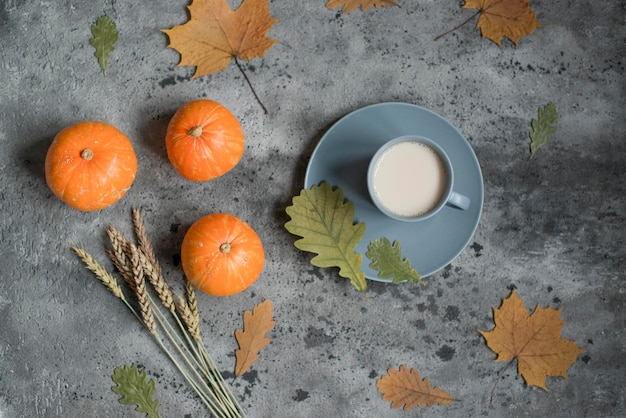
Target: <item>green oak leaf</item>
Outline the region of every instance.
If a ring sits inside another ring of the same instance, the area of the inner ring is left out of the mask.
[[[94,37],[89,39],[90,44],[96,49],[94,54],[98,59],[98,61],[106,77],[106,71],[111,52],[114,50],[114,46],[118,39],[119,35],[116,29],[116,24],[107,16],[105,15],[98,18],[95,24],[91,25],[91,32]]]
[[[384,237],[370,242],[365,254],[371,261],[369,266],[373,269],[378,271],[379,278],[392,278],[393,283],[396,284],[403,282],[409,282],[417,284],[421,282],[421,276],[415,269],[411,267],[410,261],[402,258],[402,249],[399,241],[394,241],[393,244],[386,238]]]
[[[155,388],[155,382],[153,379],[147,380],[145,371],[139,371],[136,366],[129,366],[116,367],[111,379],[118,385],[112,387],[113,392],[121,396],[119,402],[126,405],[136,405],[136,411],[144,413],[150,418],[161,418],[160,414],[158,410],[158,400],[153,399]]]
[[[303,189],[299,195],[293,198],[292,205],[286,208],[286,212],[290,216],[291,220],[285,223],[285,227],[290,233],[302,237],[293,244],[297,249],[318,254],[310,260],[312,265],[319,267],[338,267],[340,276],[349,279],[352,285],[360,292],[365,292],[367,287],[364,273],[361,271],[362,255],[356,252],[356,247],[365,233],[365,223],[354,223],[354,206],[352,202],[344,200],[344,192],[339,188],[334,189],[325,181],[319,185],[315,185],[308,189]]]
[[[549,142],[549,136],[556,132],[557,128],[553,124],[558,120],[559,116],[556,110],[556,105],[551,102],[546,105],[538,109],[538,119],[534,119],[531,121],[532,131],[530,132],[531,144],[530,143],[531,159],[540,147]]]

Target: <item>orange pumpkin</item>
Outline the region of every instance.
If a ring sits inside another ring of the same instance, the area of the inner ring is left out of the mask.
[[[237,118],[226,108],[218,102],[203,99],[190,102],[179,108],[170,121],[166,134],[166,146],[168,158],[176,170],[184,177],[190,180],[199,182],[213,179],[222,175],[229,171],[238,164],[243,154],[244,148],[244,133]]]
[[[265,256],[261,240],[254,230],[245,222],[234,215],[222,213],[218,213],[205,216],[196,221],[187,232],[183,240],[181,251],[181,263],[188,280],[199,289],[213,296],[229,296],[240,292],[244,290],[257,280],[263,268]]]
[[[113,204],[123,197],[134,181],[137,169],[137,159],[130,140],[117,128],[107,123],[94,121],[83,121],[65,128],[56,135],[48,149],[45,161],[45,175],[47,184],[56,197],[73,208],[84,211],[100,210]]]

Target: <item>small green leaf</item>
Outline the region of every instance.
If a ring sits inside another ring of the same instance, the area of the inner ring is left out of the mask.
[[[119,402],[126,405],[136,405],[136,411],[144,413],[150,418],[160,418],[160,414],[158,410],[158,400],[153,399],[155,388],[155,382],[153,379],[147,380],[145,371],[139,371],[136,366],[125,366],[115,368],[112,379],[117,385],[112,387],[113,392],[121,396]]]
[[[285,224],[287,231],[302,238],[296,241],[294,245],[299,249],[317,254],[310,263],[319,267],[339,267],[339,276],[350,279],[352,285],[360,292],[365,292],[367,286],[364,274],[361,270],[362,255],[354,252],[365,231],[365,223],[354,224],[354,206],[352,202],[344,200],[343,191],[339,188],[333,189],[325,180],[319,186],[315,185],[308,189],[303,189],[299,196],[294,197],[292,206],[287,207],[286,212],[292,219]]]
[[[107,16],[105,15],[98,18],[95,24],[91,26],[91,32],[94,37],[89,39],[90,44],[96,49],[94,54],[98,59],[98,61],[106,77],[106,71],[111,52],[114,50],[114,46],[118,39],[119,34],[116,29],[116,24]]]
[[[559,116],[556,110],[556,107],[554,103],[550,102],[542,108],[538,108],[538,119],[533,119],[531,122],[532,130],[530,133],[531,142],[530,146],[531,158],[540,147],[549,142],[549,136],[556,132],[557,128],[553,124],[558,120]]]
[[[394,284],[405,282],[409,282],[417,284],[421,282],[421,276],[415,269],[411,267],[410,261],[402,258],[402,249],[400,244],[397,240],[392,243],[384,237],[380,239],[371,241],[368,246],[366,256],[371,260],[370,267],[378,271],[379,278],[392,278]]]

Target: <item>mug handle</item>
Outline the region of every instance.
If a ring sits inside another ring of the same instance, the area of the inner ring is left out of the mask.
[[[471,200],[466,196],[456,192],[452,191],[446,203],[446,205],[454,207],[458,209],[465,210],[469,208]]]

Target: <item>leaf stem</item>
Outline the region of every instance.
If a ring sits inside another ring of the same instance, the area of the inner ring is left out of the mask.
[[[450,30],[444,33],[439,35],[433,39],[433,41],[437,41],[443,37],[448,35],[459,29],[471,21],[476,16],[481,13],[481,10],[478,10],[466,20],[462,23]]]
[[[239,61],[235,56],[234,60],[238,68],[244,77],[250,88],[251,89],[254,96],[257,101],[262,108],[265,114],[269,114],[266,108],[260,99],[250,81]]]
[[[489,404],[491,405],[492,403],[496,388],[496,387],[501,380],[505,372],[513,363],[515,359],[511,359],[502,369],[499,373],[493,387],[491,391]]]

